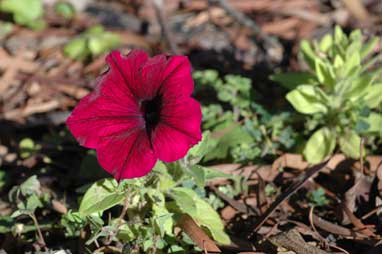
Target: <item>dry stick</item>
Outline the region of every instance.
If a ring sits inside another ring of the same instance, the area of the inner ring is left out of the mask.
[[[126,194],[124,202],[123,208],[120,215],[119,216],[118,221],[119,219],[118,226],[120,226],[125,215],[128,208],[129,200],[129,192],[126,192]]]
[[[123,207],[121,213],[118,218],[117,227],[116,231],[109,235],[108,239],[105,240],[105,244],[108,245],[112,242],[113,236],[117,235],[118,231],[119,233],[119,229],[122,225],[122,222],[128,208],[129,200],[129,193],[130,192],[126,191],[126,194]]]
[[[262,32],[260,27],[251,19],[241,12],[237,10],[233,7],[225,0],[207,0],[212,4],[217,4],[221,6],[226,12],[241,24],[249,28],[253,31],[255,35],[258,35],[262,37],[264,41],[272,45],[274,44],[274,42],[273,38],[267,36]]]
[[[379,205],[377,206],[372,210],[361,217],[361,220],[364,220],[368,218],[379,211],[380,209],[381,211],[382,205]]]
[[[177,46],[174,41],[170,30],[167,25],[163,6],[164,5],[163,0],[152,0],[155,11],[159,24],[160,25],[162,34],[170,47],[172,54],[179,54],[179,51]]]
[[[312,206],[309,211],[309,222],[314,232],[323,243],[325,243],[326,246],[325,247],[329,246],[330,247],[339,250],[344,253],[347,254],[349,254],[349,252],[340,247],[339,247],[336,245],[330,244],[317,230],[314,224],[313,218],[314,216],[314,206]]]
[[[342,208],[349,219],[353,225],[354,225],[358,232],[359,232],[369,237],[375,237],[376,235],[368,227],[363,224],[361,220],[356,217],[351,210],[347,207],[345,203],[341,203]]]
[[[48,249],[41,230],[38,222],[37,219],[33,213],[29,214],[29,215],[33,221],[35,225],[38,235],[38,241],[40,245],[42,245],[43,248],[47,251]]]
[[[314,214],[312,214],[312,218],[314,225],[318,227],[327,232],[339,235],[346,237],[353,237],[364,238],[365,236],[357,232],[355,232],[352,230],[339,225],[333,223],[319,217]]]
[[[316,207],[312,206],[309,211],[309,222],[315,234],[317,235],[321,242],[325,244],[325,248],[326,247],[329,245],[327,240],[323,237],[321,235],[317,230],[313,222],[313,216],[314,208]]]
[[[363,4],[362,1],[358,0],[342,0],[342,1],[351,14],[352,14],[360,21],[367,21],[369,17],[369,14],[367,10]]]
[[[238,211],[245,214],[253,215],[257,214],[252,210],[254,208],[229,197],[227,195],[220,191],[214,186],[210,186],[210,187],[215,193],[218,196],[227,203]]]
[[[291,185],[288,189],[276,198],[276,199],[263,215],[261,216],[260,217],[256,223],[252,232],[248,237],[250,240],[254,235],[254,234],[265,222],[273,213],[277,208],[282,203],[298,190],[314,175],[327,166],[329,160],[326,160],[325,162],[318,164],[307,169],[304,173],[299,176],[298,177],[297,181]]]

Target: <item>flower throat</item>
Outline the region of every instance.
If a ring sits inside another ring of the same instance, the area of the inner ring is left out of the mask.
[[[143,114],[145,122],[145,127],[148,134],[152,134],[151,133],[155,128],[160,121],[160,116],[162,104],[162,96],[158,95],[156,96],[150,100],[144,100],[141,105],[141,111]]]

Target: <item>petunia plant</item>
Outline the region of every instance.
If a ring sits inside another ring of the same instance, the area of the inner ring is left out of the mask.
[[[78,212],[71,212],[63,218],[62,224],[66,226],[68,235],[78,231],[75,227],[83,228],[87,225],[91,226],[92,235],[87,244],[91,244],[101,238],[108,242],[116,240],[133,244],[138,251],[146,253],[150,249],[173,249],[177,236],[175,226],[182,214],[189,214],[212,238],[221,243],[226,244],[230,242],[218,214],[204,198],[206,181],[218,177],[237,179],[213,170],[197,165],[210,147],[207,132],[202,142],[201,122],[202,114],[200,104],[190,96],[194,88],[190,63],[186,56],[176,56],[158,55],[151,58],[143,50],[133,50],[127,55],[123,55],[118,51],[111,52],[106,58],[109,69],[95,81],[94,91],[80,101],[67,120],[67,124],[72,134],[82,146],[95,149],[99,164],[114,177],[98,181],[87,190],[81,202]],[[102,219],[103,212],[123,204],[122,212],[118,219],[105,225]]]
[[[132,253],[159,253],[171,253],[176,250],[180,253],[192,253],[199,250],[187,235],[179,231],[178,222],[183,214],[188,214],[215,240],[221,244],[227,244],[231,241],[224,231],[224,226],[218,214],[207,201],[207,194],[204,188],[208,181],[218,178],[226,178],[236,182],[240,182],[241,177],[234,177],[221,172],[192,163],[193,154],[198,153],[206,148],[203,143],[204,148],[200,146],[196,147],[199,151],[194,150],[182,161],[169,164],[158,162],[151,173],[145,177],[123,180],[118,184],[116,180],[109,178],[100,180],[93,184],[86,192],[81,202],[78,213],[71,211],[63,216],[61,223],[65,226],[67,235],[74,236],[83,228],[90,227],[91,235],[86,243],[90,245],[97,241],[103,241],[120,242],[126,245]],[[103,219],[107,213],[112,213],[122,207],[123,204],[126,208],[126,216],[108,220]],[[188,169],[184,170],[185,165]]]
[[[298,73],[280,73],[271,77],[291,90],[285,97],[299,113],[305,114],[307,118],[306,127],[309,132],[313,132],[307,142],[303,151],[305,158],[312,163],[318,163],[335,151],[336,147],[346,155],[352,158],[360,158],[361,136],[374,138],[382,133],[382,114],[378,111],[382,101],[382,90],[381,69],[375,67],[381,59],[381,55],[376,50],[380,51],[380,40],[376,37],[365,40],[359,30],[353,31],[348,37],[341,28],[337,26],[333,35],[327,34],[321,40],[310,43],[305,40],[301,42],[300,53],[307,66],[307,71]]]

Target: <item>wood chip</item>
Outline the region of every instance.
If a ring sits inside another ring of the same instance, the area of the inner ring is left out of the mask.
[[[293,229],[286,232],[283,232],[274,236],[271,236],[269,239],[270,242],[275,245],[279,247],[281,247],[294,252],[297,254],[327,254],[329,253],[323,250],[322,250],[317,247],[305,242],[305,241],[296,229]]]

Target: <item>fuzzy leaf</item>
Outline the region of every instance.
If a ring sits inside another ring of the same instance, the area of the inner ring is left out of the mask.
[[[334,74],[332,68],[329,63],[326,63],[318,58],[316,58],[315,65],[315,71],[319,82],[324,85],[329,87],[333,87],[335,85],[335,81]]]
[[[118,183],[113,179],[109,178],[100,180],[95,183],[88,189],[83,198],[80,205],[79,212],[83,215],[89,215],[97,212],[101,212],[114,206],[121,203],[124,198],[124,193],[118,192]]]
[[[193,204],[195,205],[195,209],[189,209],[183,204],[187,201],[180,201],[183,202],[181,210],[185,213],[189,214],[196,222],[202,226],[206,227],[214,239],[219,242],[223,244],[229,244],[231,239],[227,236],[224,231],[224,226],[222,222],[218,213],[205,201],[198,196],[193,190],[181,187],[173,188],[173,193],[182,193],[182,196],[187,196],[187,199],[191,199]],[[177,201],[179,205],[179,197]]]
[[[376,113],[372,112],[365,120],[364,118],[365,122],[369,125],[369,128],[364,132],[367,133],[378,134],[382,136],[382,113]]]
[[[300,50],[304,59],[312,71],[313,70],[315,69],[315,59],[318,57],[312,48],[310,43],[306,40],[303,40],[300,45]]]
[[[332,153],[335,147],[336,142],[334,133],[327,128],[328,127],[323,127],[315,132],[310,138],[307,143],[304,150],[304,155],[308,162],[313,163],[319,163]]]
[[[325,95],[323,91],[319,88],[315,86],[309,85],[301,85],[286,95],[287,100],[289,101],[298,112],[306,114],[325,113],[327,112],[326,101]]]
[[[368,107],[373,108],[375,108],[379,106],[382,102],[382,83],[378,83],[380,84],[377,84],[370,86],[367,88],[365,97],[363,99],[366,103]]]
[[[353,131],[344,134],[339,137],[339,144],[342,152],[346,155],[352,158],[357,159],[360,157],[360,147],[361,139],[357,133]]]

